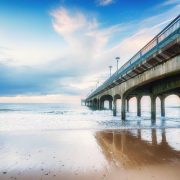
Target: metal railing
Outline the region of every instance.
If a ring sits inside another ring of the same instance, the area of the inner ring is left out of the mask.
[[[168,25],[156,36],[146,45],[139,51],[128,61],[120,68],[109,78],[100,86],[86,98],[89,98],[94,95],[101,91],[110,85],[114,82],[116,82],[117,79],[122,76],[128,71],[130,70],[130,68],[134,67],[133,65],[137,63],[141,58],[154,48],[159,47],[157,46],[161,43],[172,34],[177,30],[180,28],[180,15],[179,15]]]

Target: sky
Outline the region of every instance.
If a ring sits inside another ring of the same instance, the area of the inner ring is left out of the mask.
[[[116,71],[116,64],[115,57],[119,56],[120,60],[119,67],[127,61],[171,21],[180,13],[180,0],[81,0],[0,0],[0,102],[78,102],[109,77],[109,65],[113,66],[112,71]]]

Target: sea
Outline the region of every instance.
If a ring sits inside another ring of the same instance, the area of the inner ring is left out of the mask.
[[[164,118],[160,117],[160,112],[158,107],[157,110],[157,119],[154,124],[150,119],[150,113],[148,108],[142,111],[142,117],[137,117],[135,108],[131,108],[131,111],[126,113],[126,120],[122,121],[120,117],[120,109],[118,109],[117,115],[118,116],[114,117],[111,110],[94,110],[90,108],[79,104],[49,103],[44,103],[40,104],[36,103],[33,104],[29,103],[0,103],[0,131],[35,130],[49,131],[58,130],[93,130],[116,129],[122,129],[145,128],[180,128],[180,106],[173,107],[173,106],[166,108],[166,117]]]

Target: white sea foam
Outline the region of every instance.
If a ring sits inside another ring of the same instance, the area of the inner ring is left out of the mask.
[[[166,127],[172,128],[176,128],[180,127],[180,108],[166,108],[166,112],[167,116],[165,119],[160,118],[159,111],[157,114],[157,120],[155,124],[152,124],[150,117],[150,113],[147,111],[142,112],[142,118],[137,117],[135,112],[127,113],[127,120],[123,122],[120,118],[120,113],[119,111],[116,117],[112,117],[112,111],[107,110],[99,111],[93,111],[87,107],[81,106],[75,106],[64,104],[0,104],[0,131],[26,130],[71,130],[100,129],[120,129],[143,128],[153,128],[151,127],[162,128]]]

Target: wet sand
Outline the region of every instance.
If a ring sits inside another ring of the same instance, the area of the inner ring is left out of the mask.
[[[180,176],[180,129],[144,129],[122,130],[103,130],[99,131],[83,130],[40,131],[0,131],[0,180],[9,179],[19,179],[23,180],[34,179],[32,180],[41,179],[84,180],[94,179],[95,180],[105,179],[110,180],[144,179],[149,180],[149,179],[178,180]]]

